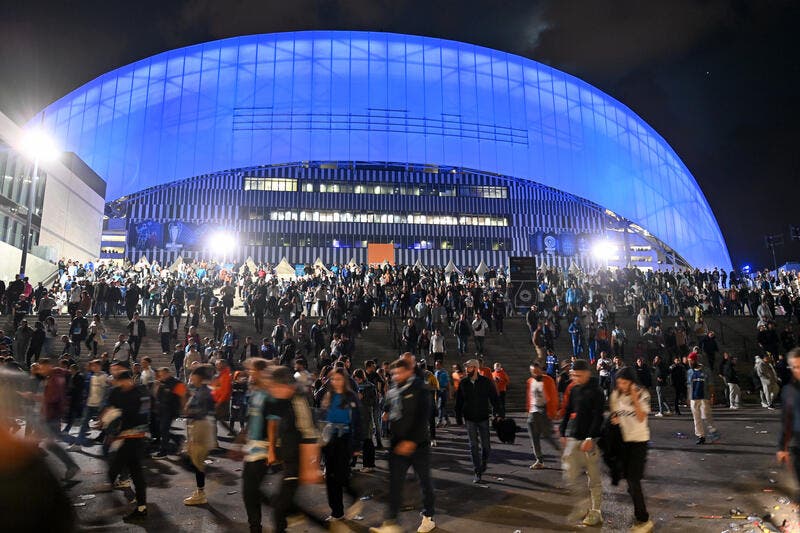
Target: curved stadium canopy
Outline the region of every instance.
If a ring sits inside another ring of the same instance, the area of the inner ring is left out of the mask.
[[[44,109],[44,122],[65,149],[76,153],[108,182],[107,201],[150,187],[225,169],[303,161],[386,161],[461,167],[527,179],[588,199],[631,221],[676,250],[695,267],[731,266],[725,242],[708,204],[692,175],[664,139],[624,105],[579,79],[529,59],[465,43],[408,35],[367,32],[312,31],[236,37],[168,51],[111,71],[82,86]]]

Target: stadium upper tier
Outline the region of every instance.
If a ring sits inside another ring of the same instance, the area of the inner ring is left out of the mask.
[[[168,51],[111,71],[84,85],[44,109],[44,123],[65,149],[76,153],[108,182],[108,201],[154,186],[228,169],[302,161],[401,161],[466,168],[527,179],[588,199],[637,224],[677,251],[694,267],[731,267],[726,245],[710,207],[692,175],[664,139],[626,106],[577,78],[523,57],[464,43],[417,36],[369,32],[310,31],[236,37]],[[38,114],[29,124],[40,124]]]

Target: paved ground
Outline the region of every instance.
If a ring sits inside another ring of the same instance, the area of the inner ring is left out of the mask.
[[[774,464],[777,413],[748,407],[737,412],[719,409],[715,413],[723,438],[720,444],[695,446],[690,416],[651,418],[653,434],[644,489],[657,531],[756,531],[754,522],[743,518],[727,518],[736,507],[745,515],[761,516],[773,512],[779,520],[792,519],[787,531],[800,531],[800,526],[786,497],[794,487],[788,472]],[[515,445],[494,444],[492,463],[481,486],[472,485],[464,432],[460,427],[440,430],[434,456],[438,530],[442,532],[563,531],[590,530],[567,520],[575,502],[563,489],[554,451],[545,444],[545,453],[550,453],[549,469],[531,472],[528,436],[521,432]],[[146,462],[150,506],[146,524],[125,524],[121,517],[131,507],[125,502],[134,495],[129,490],[95,495],[92,488],[104,478],[105,464],[97,456],[98,446],[76,454],[83,469],[68,489],[77,505],[76,509],[86,531],[176,531],[228,532],[247,531],[245,511],[241,502],[240,465],[222,455],[214,456],[208,472],[207,491],[210,503],[204,507],[186,508],[181,501],[193,488],[194,477],[176,460]],[[373,497],[365,502],[364,519],[346,524],[354,532],[366,532],[369,526],[379,524],[386,499],[386,462],[379,458],[376,473],[355,476],[365,493]],[[616,488],[606,481],[604,491],[605,531],[625,531],[634,520],[624,482]],[[302,498],[315,513],[324,518],[328,511],[322,486],[303,488]],[[417,511],[409,509],[401,515],[402,524],[414,531],[418,522]],[[319,527],[307,522],[290,527],[291,532],[320,531]],[[408,507],[418,504],[417,490],[410,489]]]

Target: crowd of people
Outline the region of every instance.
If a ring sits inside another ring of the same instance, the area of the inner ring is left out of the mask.
[[[506,421],[506,395],[511,379],[501,363],[484,364],[493,335],[503,335],[505,319],[523,320],[531,332],[530,373],[526,390],[527,427],[533,455],[531,471],[544,468],[543,439],[553,447],[572,490],[589,489],[588,508],[577,509],[574,517],[588,527],[602,524],[601,460],[606,462],[614,483],[625,478],[635,511],[634,531],[653,530],[642,489],[649,434],[648,415],[663,416],[690,407],[698,446],[720,438],[712,419],[712,388],[717,379],[725,385],[730,409],[740,408],[742,378],[736,369],[736,357],[720,350],[703,317],[722,314],[753,316],[758,346],[753,377],[764,408],[771,409],[780,398],[780,386],[792,383],[793,316],[800,320],[800,288],[795,273],[749,277],[723,271],[645,272],[633,268],[588,274],[541,268],[533,305],[519,309],[511,296],[511,281],[503,268],[486,270],[354,265],[307,266],[303,276],[279,276],[270,265],[224,265],[211,262],[177,262],[173,265],[61,261],[57,278],[46,286],[21,277],[0,286],[0,301],[13,335],[0,331],[0,356],[21,393],[7,416],[9,434],[20,432],[37,439],[65,465],[64,480],[73,479],[80,471],[70,453],[95,445],[108,460],[107,489],[135,487],[136,503],[128,518],[147,519],[146,456],[159,461],[181,455],[195,479],[195,490],[184,499],[186,506],[205,505],[206,459],[219,446],[218,431],[228,431],[242,457],[243,499],[251,531],[262,531],[262,480],[271,472],[279,477],[278,490],[270,499],[274,529],[283,532],[291,515],[300,514],[329,527],[362,513],[363,502],[351,476],[360,460],[363,473],[376,469],[376,451],[387,450],[390,494],[385,523],[373,530],[382,533],[401,531],[397,522],[407,470],[413,466],[423,494],[420,533],[435,529],[431,453],[437,445],[436,429],[453,424],[464,426],[474,482],[479,485],[491,463],[491,429]],[[377,316],[392,324],[392,351],[401,356],[379,359],[359,352],[358,338]],[[324,480],[331,515],[318,518],[295,497],[299,485]],[[237,298],[260,338],[240,338],[229,318]],[[637,343],[628,347],[628,334],[615,318],[623,314],[635,318]],[[162,355],[139,353],[148,334],[158,337]],[[572,353],[557,356],[555,341],[566,329]],[[122,331],[108,331],[110,317],[124,317]],[[55,316],[67,315],[68,331],[59,332]],[[186,422],[179,435],[172,427],[179,418]]]

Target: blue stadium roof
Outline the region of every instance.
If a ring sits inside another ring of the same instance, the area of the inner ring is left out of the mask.
[[[74,151],[108,182],[108,201],[156,185],[225,169],[301,161],[393,161],[462,167],[528,179],[586,198],[632,221],[675,249],[694,267],[732,266],[725,243],[709,205],[691,174],[666,141],[626,106],[581,80],[531,60],[503,52],[454,41],[407,35],[370,32],[309,31],[236,37],[168,51],[111,71],[84,85],[47,107],[44,120],[65,150]]]

